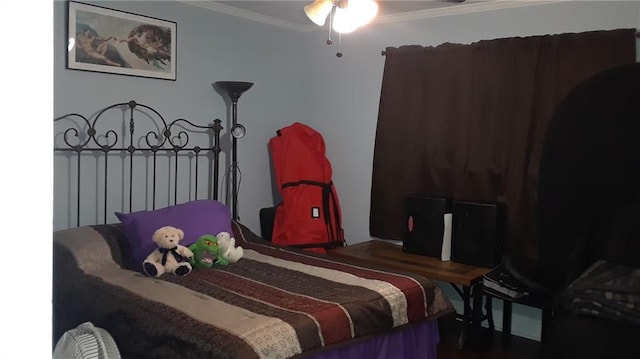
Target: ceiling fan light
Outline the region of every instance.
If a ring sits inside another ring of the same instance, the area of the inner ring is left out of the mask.
[[[357,26],[362,26],[368,23],[374,19],[378,11],[378,7],[377,3],[373,0],[349,0],[349,10],[353,11],[353,15],[356,19],[359,25]]]
[[[327,17],[331,11],[333,7],[332,0],[314,0],[313,2],[303,7],[305,12],[305,13],[310,20],[319,26],[324,26]]]
[[[349,33],[366,24],[373,20],[377,14],[378,6],[376,2],[372,0],[350,0],[344,3],[347,6],[339,7],[341,6],[336,7],[334,16],[333,29],[340,33]]]
[[[334,15],[333,26],[333,30],[339,33],[349,33],[355,30],[360,26],[357,20],[357,16],[351,8],[344,8],[336,7]]]

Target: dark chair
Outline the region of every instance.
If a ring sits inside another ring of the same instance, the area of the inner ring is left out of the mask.
[[[533,267],[522,264],[520,274],[554,295],[553,316],[547,326],[548,332],[542,340],[542,357],[550,358],[640,358],[640,323],[609,319],[596,314],[587,315],[571,306],[568,288],[596,261],[602,260],[619,265],[640,267],[640,135],[640,63],[604,71],[584,81],[571,91],[556,109],[544,146],[540,165],[537,212],[538,246],[538,261]]]
[[[269,207],[261,208],[259,212],[259,219],[260,223],[261,237],[266,240],[271,241],[274,226],[274,222],[277,205],[273,207]]]

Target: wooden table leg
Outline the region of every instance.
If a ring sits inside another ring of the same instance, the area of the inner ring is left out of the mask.
[[[541,332],[541,340],[545,339],[545,338],[547,334],[548,330],[547,326],[551,321],[553,314],[552,309],[551,309],[549,304],[546,304],[542,309]],[[547,324],[546,326],[545,323]]]
[[[493,317],[492,306],[492,297],[490,296],[486,296],[485,299],[485,316],[488,321],[488,325],[490,330],[493,332],[495,328]]]
[[[463,301],[462,328],[460,334],[458,338],[457,348],[460,350],[464,349],[467,343],[468,332],[469,332],[473,319],[473,310],[470,303],[471,295],[471,287],[467,286],[462,286],[462,291],[456,284],[450,283],[458,293]]]
[[[507,300],[503,300],[503,308],[502,331],[503,336],[502,334],[503,339],[509,339],[511,335],[512,313],[512,302],[511,302]]]
[[[463,300],[464,307],[462,317],[463,323],[457,346],[461,350],[467,348],[473,347],[479,343],[480,330],[481,324],[485,317],[482,311],[482,306],[483,292],[481,286],[477,285],[472,287],[468,286],[462,286],[462,291],[456,286],[452,284]],[[491,311],[491,304],[490,301],[487,305],[488,311]],[[491,317],[490,323],[494,322]]]
[[[481,334],[481,325],[485,317],[483,314],[483,293],[481,285],[476,285],[472,287],[472,298],[473,302],[472,307],[472,317],[470,335],[467,339],[468,346],[474,348],[480,348],[482,343]]]

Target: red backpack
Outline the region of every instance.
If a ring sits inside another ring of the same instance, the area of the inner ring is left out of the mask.
[[[277,136],[270,139],[269,144],[278,189],[282,197],[282,201],[276,208],[272,239],[272,243],[323,253],[328,249],[345,245],[341,219],[341,211],[336,191],[332,181],[332,167],[325,155],[325,144],[321,134],[309,126],[296,122],[277,131]]]

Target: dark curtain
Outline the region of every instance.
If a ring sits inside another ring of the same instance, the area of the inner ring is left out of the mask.
[[[507,207],[506,252],[533,259],[537,258],[534,210],[541,148],[554,110],[559,102],[575,85],[598,72],[620,65],[635,62],[635,28],[618,30],[486,40],[467,45],[447,43],[435,47],[407,46],[386,49],[386,54],[375,143],[371,193],[370,234],[375,237],[401,240],[406,224],[406,197],[411,194],[429,194],[464,200],[503,202]]]

